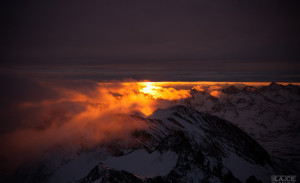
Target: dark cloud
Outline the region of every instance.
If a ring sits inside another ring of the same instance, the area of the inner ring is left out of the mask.
[[[102,66],[101,71],[116,72],[109,77],[100,76],[105,79],[134,78],[148,79],[147,68],[152,67],[167,70],[179,70],[185,74],[190,74],[190,70],[197,69],[201,72],[223,72],[227,75],[236,75],[236,72],[245,72],[245,69],[255,75],[261,75],[260,71],[266,73],[276,65],[275,70],[280,70],[285,73],[278,79],[295,78],[299,80],[299,70],[295,70],[299,64],[300,55],[298,50],[300,45],[299,4],[297,0],[283,1],[276,0],[250,1],[246,0],[210,1],[196,1],[192,0],[184,1],[177,0],[151,1],[138,1],[134,0],[124,1],[91,1],[87,2],[77,1],[33,1],[10,1],[2,5],[3,11],[4,25],[1,34],[1,57],[2,65],[42,65],[46,67],[54,65],[63,65],[67,68],[74,65],[83,66],[89,65],[97,67]],[[161,80],[173,80],[171,72],[166,76],[159,77],[160,73],[156,72],[150,76]],[[273,68],[270,78],[277,79]],[[126,68],[128,73],[123,76],[125,71],[118,68]],[[195,80],[204,78],[195,77],[190,79]],[[291,71],[298,73],[290,76]],[[219,74],[211,76],[212,80]],[[141,75],[137,71],[146,72]],[[245,79],[253,79],[252,76]]]
[[[128,63],[113,63],[109,62],[106,64],[89,64],[83,65],[79,64],[71,64],[44,66],[24,66],[5,69],[2,71],[18,73],[24,76],[29,76],[33,78],[37,78],[42,81],[52,81],[70,85],[70,87],[78,86],[78,90],[92,90],[94,86],[90,80],[99,81],[105,81],[130,79],[137,80],[166,81],[267,81],[294,82],[300,81],[300,62],[293,62],[293,63],[278,61],[263,61],[257,62],[249,61],[245,62],[222,60],[215,60],[213,61],[187,61],[183,62],[179,61],[172,61],[156,63],[146,63],[142,64]],[[68,83],[64,83],[66,79]],[[89,88],[85,86],[89,84]]]
[[[0,94],[1,97],[0,102],[0,133],[10,131],[18,127],[23,127],[27,125],[23,121],[30,121],[32,122],[28,125],[32,127],[34,123],[38,123],[32,119],[41,114],[41,109],[37,107],[35,108],[33,107],[28,110],[23,110],[20,106],[21,104],[34,103],[38,103],[44,100],[52,100],[59,99],[60,94],[48,87],[42,85],[37,82],[30,79],[11,74],[0,74],[0,83],[1,87]]]
[[[46,86],[43,86],[36,81],[16,75],[12,74],[1,74],[0,76],[1,94],[0,92],[1,98],[1,104],[5,104],[6,105],[9,103],[16,104],[14,103],[25,102],[34,102],[39,101],[43,99],[53,99],[58,97],[59,95],[54,91]]]

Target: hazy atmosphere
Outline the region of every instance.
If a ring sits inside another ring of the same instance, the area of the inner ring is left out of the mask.
[[[91,0],[87,1],[73,0],[50,1],[32,0],[5,0],[0,3],[1,14],[0,47],[0,182],[25,183],[93,183],[97,182],[152,183],[158,182],[167,183],[206,182],[243,183],[280,183],[285,180],[295,183],[300,171],[300,75],[300,2],[295,0],[128,0]]]

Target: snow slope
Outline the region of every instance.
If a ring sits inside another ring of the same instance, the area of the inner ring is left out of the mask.
[[[162,153],[162,154],[156,151],[149,153],[145,150],[144,149],[141,149],[134,151],[126,155],[118,157],[110,157],[102,162],[107,165],[109,165],[108,166],[117,170],[124,170],[130,172],[139,177],[148,177],[163,176],[168,174],[175,166],[177,161],[178,155],[175,153],[171,151],[166,152]]]

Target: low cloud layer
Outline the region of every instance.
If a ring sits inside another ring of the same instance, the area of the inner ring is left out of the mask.
[[[212,97],[218,97],[222,96],[222,89],[232,83],[190,82],[137,82],[132,80],[122,81],[99,82],[88,80],[68,80],[42,81],[34,80],[16,76],[7,75],[3,75],[0,80],[4,89],[0,92],[2,96],[0,118],[1,118],[0,129],[0,145],[2,149],[0,155],[2,162],[2,169],[8,169],[16,167],[28,160],[39,157],[56,146],[62,146],[66,149],[78,149],[83,145],[92,147],[103,142],[118,139],[126,139],[131,140],[131,134],[133,130],[147,128],[147,124],[141,120],[132,120],[128,114],[133,114],[143,116],[149,115],[159,108],[165,108],[179,103],[187,98],[192,97],[191,92],[195,90],[209,93]]]

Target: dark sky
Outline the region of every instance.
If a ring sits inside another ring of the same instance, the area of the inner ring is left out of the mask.
[[[64,1],[19,0],[1,1],[1,40],[0,47],[2,72],[14,72],[47,76],[74,77],[94,79],[98,80],[131,78],[136,79],[167,80],[208,80],[219,81],[224,80],[247,81],[300,81],[300,4],[295,0],[163,0],[98,0],[80,1],[76,0]]]

